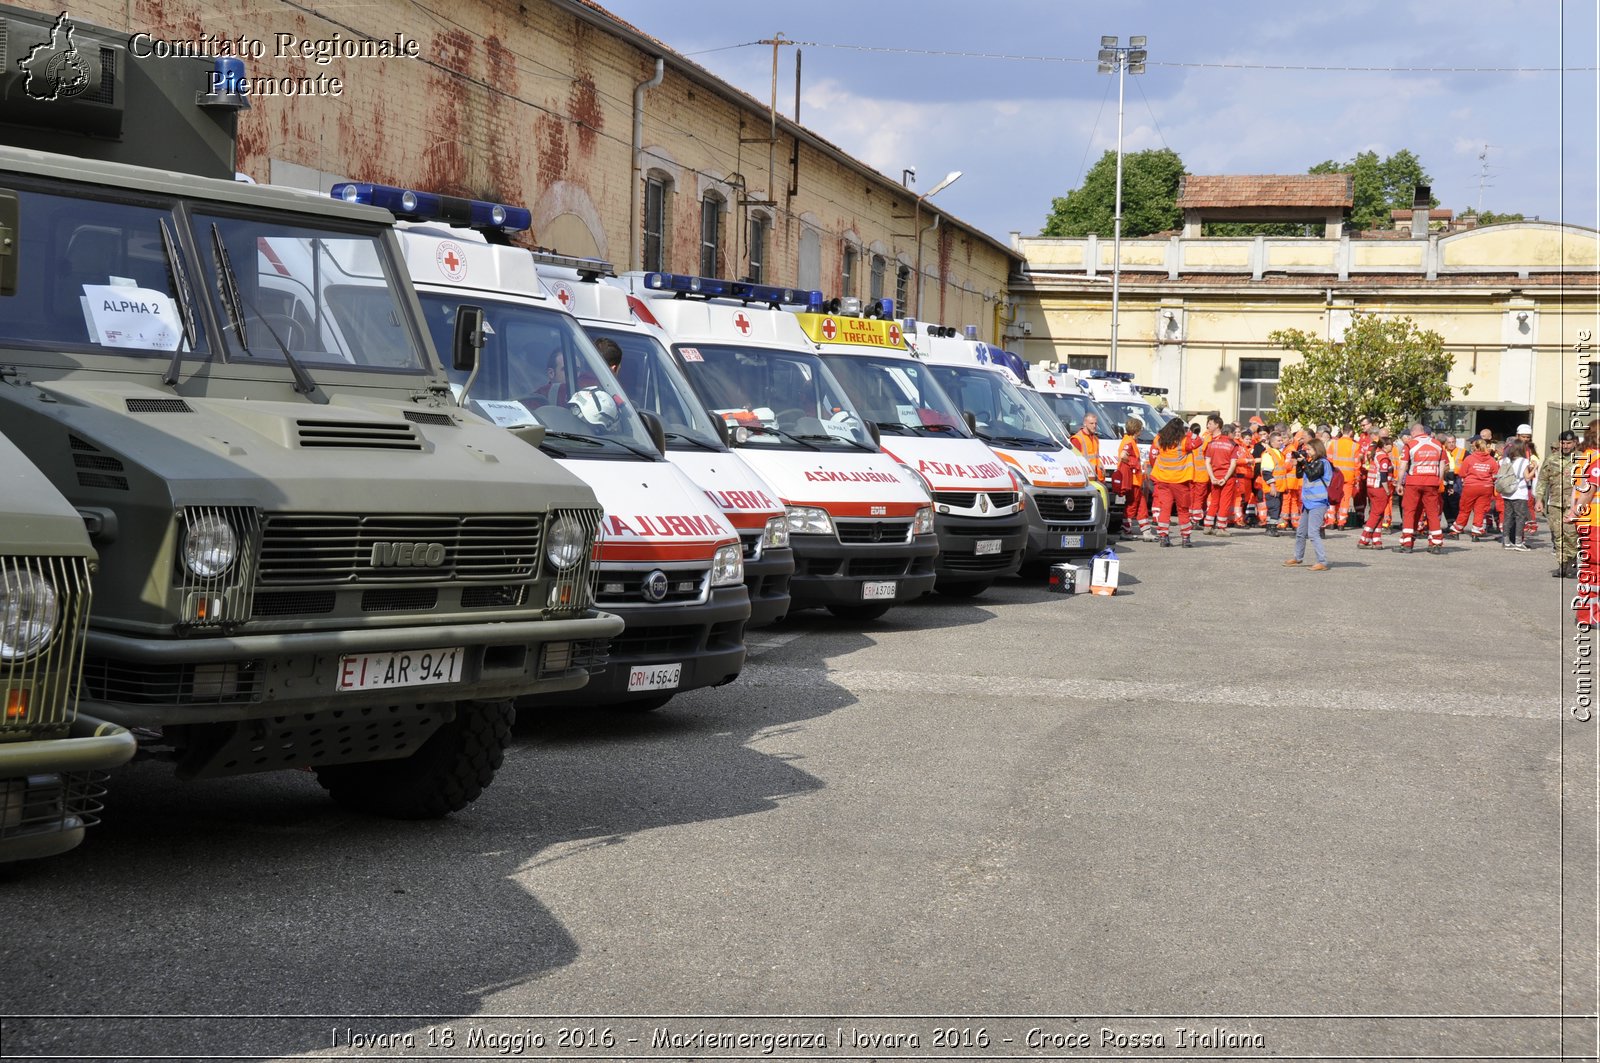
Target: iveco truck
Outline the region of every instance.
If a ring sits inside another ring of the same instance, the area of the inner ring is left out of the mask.
[[[55,855],[77,846],[101,809],[106,770],[124,764],[136,751],[133,735],[122,728],[77,712],[95,558],[80,516],[8,440],[0,439],[0,662],[0,863]]]
[[[168,759],[188,778],[310,767],[339,802],[409,819],[441,815],[473,801],[499,767],[513,717],[512,699],[582,688],[622,622],[594,607],[591,556],[601,513],[591,489],[536,449],[457,407],[405,273],[387,211],[193,173],[232,171],[231,155],[179,172],[114,161],[182,140],[177,131],[231,124],[230,100],[207,62],[136,60],[117,48],[114,35],[79,25],[71,39],[119,112],[59,151],[83,107],[42,105],[0,129],[5,146],[0,153],[0,403],[0,428],[80,514],[101,561],[86,643],[82,707],[88,715],[136,730],[143,753]],[[6,10],[4,31],[14,39],[51,21]],[[451,352],[458,363],[477,355],[466,333]]]

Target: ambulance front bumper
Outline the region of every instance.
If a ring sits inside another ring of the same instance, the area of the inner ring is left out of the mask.
[[[1107,518],[1097,490],[1090,488],[1068,490],[1032,489],[1024,493],[1028,524],[1028,542],[1023,562],[1042,561],[1046,562],[1093,555],[1106,547],[1107,539]]]
[[[790,589],[794,606],[858,605],[878,601],[906,602],[931,591],[935,581],[935,560],[939,552],[939,540],[934,533],[916,537],[912,542],[843,544],[830,535],[790,535],[797,568]],[[893,597],[869,598],[867,584],[876,584],[875,594],[887,583],[894,583]]]
[[[758,627],[773,624],[787,616],[791,603],[790,586],[796,567],[794,550],[786,548],[764,549],[759,558],[745,560],[745,584],[750,600],[750,618],[747,626]]]
[[[742,585],[712,589],[706,602],[697,604],[631,607],[607,604],[605,608],[623,618],[624,632],[611,639],[607,664],[583,689],[527,699],[528,707],[618,704],[727,683],[738,677],[745,660],[744,630],[752,613],[746,586]],[[672,666],[678,666],[677,681],[671,686],[662,685]]]
[[[1011,515],[994,518],[976,518],[940,514],[934,520],[940,551],[934,570],[941,581],[960,582],[999,578],[1014,575],[1021,565],[1029,540],[1028,516],[1024,510]]]

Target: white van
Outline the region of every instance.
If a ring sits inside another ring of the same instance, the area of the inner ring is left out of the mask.
[[[880,316],[866,317],[856,313],[797,313],[797,321],[861,412],[875,423],[883,451],[923,479],[935,504],[935,529],[939,542],[936,591],[962,597],[982,592],[998,578],[1018,572],[1029,535],[1020,481],[991,450],[968,431],[960,411],[934,378],[930,368],[910,354],[898,322],[890,319],[890,307],[873,306]],[[857,309],[855,299],[844,310]]]
[[[667,336],[672,353],[708,411],[728,424],[734,448],[779,494],[787,509],[796,570],[790,589],[794,607],[821,606],[844,618],[872,619],[933,589],[938,542],[935,536],[933,501],[919,478],[880,450],[868,426],[785,305],[820,303],[822,294],[718,279],[655,272],[626,274],[618,279]]]
[[[1095,470],[1081,454],[1057,438],[1055,429],[1016,386],[1014,371],[993,363],[984,344],[960,336],[953,328],[907,320],[902,328],[915,353],[928,361],[942,387],[973,420],[974,433],[1021,479],[1029,523],[1029,541],[1024,560],[1048,562],[1094,554],[1106,545],[1108,516],[1099,491],[1091,482]]]
[[[700,488],[662,455],[661,424],[632,405],[571,312],[542,285],[529,250],[485,241],[480,234],[421,223],[402,227],[400,244],[427,323],[440,350],[450,350],[455,329],[467,326],[471,308],[482,309],[483,348],[475,372],[450,371],[461,404],[517,433],[590,484],[605,511],[595,549],[596,605],[623,618],[626,629],[611,641],[607,665],[580,692],[542,697],[538,704],[609,704],[640,711],[658,708],[683,690],[724,684],[738,677],[745,659],[744,629],[750,615],[740,536]]]
[[[777,491],[728,447],[724,421],[712,418],[700,404],[682,371],[665,349],[659,328],[642,320],[630,305],[639,301],[621,288],[599,279],[616,275],[609,263],[534,252],[534,258],[546,290],[573,313],[592,340],[616,342],[621,351],[621,364],[614,374],[634,407],[652,413],[663,422],[667,458],[704,491],[740,536],[744,555],[745,581],[751,604],[750,626],[765,626],[781,620],[790,611],[790,583],[795,570],[786,510]]]

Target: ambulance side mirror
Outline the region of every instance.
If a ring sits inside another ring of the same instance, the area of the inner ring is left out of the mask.
[[[975,415],[970,411],[964,410],[962,413],[963,418],[970,432],[975,435],[977,434],[977,421]]]
[[[723,417],[713,415],[712,420],[719,437],[724,445],[731,449],[734,444],[734,440],[732,427]]]
[[[639,414],[651,441],[657,450],[664,455],[667,451],[664,424],[658,416],[650,411],[640,410]]]
[[[457,309],[452,349],[452,366],[456,371],[471,372],[477,368],[479,353],[486,343],[484,330],[485,318],[483,308],[462,303]]]
[[[866,425],[867,431],[872,441],[875,446],[881,446],[881,431],[879,425],[876,421],[867,420]]]

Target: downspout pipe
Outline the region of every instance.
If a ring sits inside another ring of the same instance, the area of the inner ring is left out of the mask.
[[[660,85],[664,78],[664,57],[656,57],[655,70],[651,78],[636,85],[633,98],[632,151],[632,185],[637,195],[642,186],[643,161],[642,157],[643,139],[644,99],[646,91]],[[642,209],[632,209],[630,213],[630,251],[629,268],[642,268],[642,242],[641,237]]]
[[[941,216],[935,213],[933,221],[930,225],[919,230],[917,244],[917,280],[916,303],[916,316],[919,321],[924,320],[922,291],[923,275],[923,259],[922,254],[923,238],[937,231],[940,227]]]

